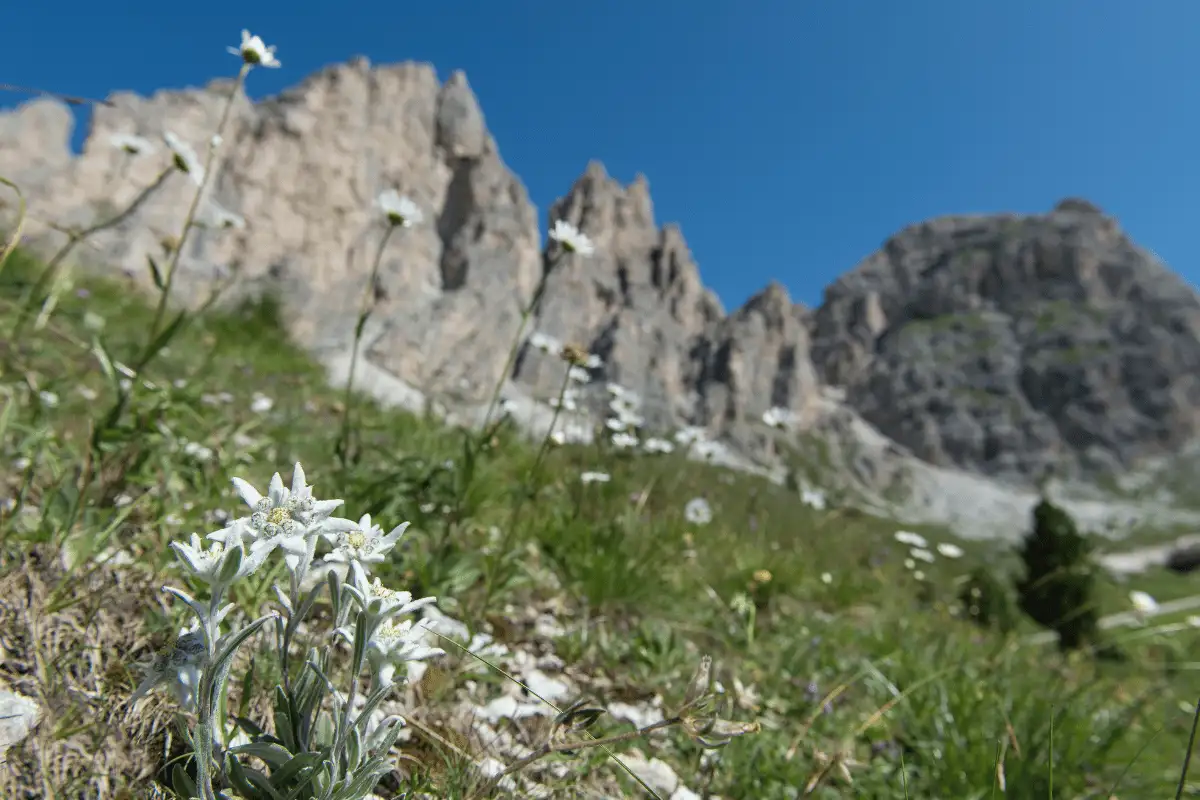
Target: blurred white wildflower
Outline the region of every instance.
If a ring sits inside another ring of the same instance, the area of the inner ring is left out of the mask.
[[[589,372],[586,368],[578,366],[571,366],[568,370],[568,380],[576,383],[583,384],[590,382],[591,376]]]
[[[791,410],[780,407],[772,407],[763,413],[762,419],[765,424],[776,429],[786,429],[795,424],[796,420],[795,414]]]
[[[607,473],[594,471],[586,471],[580,474],[580,481],[585,484],[598,483],[607,483],[612,479]]]
[[[377,205],[392,226],[408,228],[423,222],[423,214],[420,209],[412,199],[406,196],[402,196],[394,189],[387,189],[379,194],[377,198]]]
[[[913,547],[910,551],[910,555],[914,558],[929,563],[935,563],[936,558],[932,552],[922,547]]]
[[[801,502],[805,505],[810,507],[818,511],[824,510],[828,504],[824,493],[817,489],[804,488],[801,492]]]
[[[828,572],[823,572],[820,577],[822,582],[827,585],[832,584],[833,580],[832,574]]]
[[[643,442],[643,448],[646,452],[656,454],[667,454],[673,452],[674,446],[670,441],[656,437],[650,437]]]
[[[548,235],[550,239],[559,243],[567,252],[576,253],[583,256],[589,256],[593,254],[595,249],[590,239],[572,224],[565,220],[556,220]]]
[[[916,533],[904,530],[899,530],[894,533],[895,540],[910,547],[925,548],[929,546],[927,540],[923,537]]]
[[[696,426],[686,426],[675,432],[675,439],[677,443],[686,446],[692,445],[706,440],[707,434],[703,428]]]
[[[38,394],[40,400],[43,405],[49,408],[56,408],[59,404],[59,398],[54,392],[46,391],[40,391]]]
[[[637,447],[639,443],[637,436],[629,433],[621,432],[612,435],[610,440],[612,445],[618,449],[629,449]]]
[[[553,355],[557,355],[562,351],[563,347],[560,341],[555,338],[540,332],[534,332],[529,337],[528,342],[530,346],[542,352]]]
[[[956,559],[962,557],[964,553],[963,549],[951,543],[938,543],[936,547],[938,553],[947,558]]]
[[[275,402],[269,397],[255,391],[250,407],[251,411],[255,413],[262,414],[270,411]]]
[[[240,56],[246,64],[261,66],[271,68],[279,68],[281,64],[275,55],[276,46],[266,46],[259,36],[253,35],[247,30],[243,29],[241,33],[242,39],[240,46],[236,48],[228,46],[227,51],[232,54]]]
[[[711,507],[707,500],[701,497],[697,497],[689,501],[686,505],[684,511],[685,519],[690,523],[696,525],[706,525],[712,521],[713,515]]]
[[[163,131],[163,137],[172,153],[174,166],[180,171],[188,175],[197,186],[202,186],[204,182],[205,170],[194,149],[189,145],[180,139],[172,131]]]
[[[1159,605],[1155,598],[1146,592],[1138,590],[1130,591],[1129,598],[1134,610],[1134,614],[1139,620],[1144,621],[1146,617],[1158,610]]]
[[[146,671],[146,675],[129,699],[130,705],[159,686],[165,684],[183,708],[190,711],[196,707],[196,694],[202,670],[207,659],[203,631],[196,630],[182,635],[170,646],[158,652]]]
[[[146,138],[132,134],[116,133],[108,137],[108,143],[112,146],[123,151],[128,155],[151,154],[157,150],[156,146]]]
[[[741,616],[748,616],[755,610],[755,606],[751,598],[746,593],[738,592],[730,599],[729,606],[732,611]]]

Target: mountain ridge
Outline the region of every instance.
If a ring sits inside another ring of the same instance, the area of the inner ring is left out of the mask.
[[[442,83],[429,64],[372,65],[363,57],[317,71],[290,89],[256,102],[237,97],[206,201],[245,217],[245,225],[195,231],[180,262],[176,297],[197,303],[221,275],[238,275],[230,302],[269,293],[280,300],[291,337],[344,373],[358,306],[382,230],[371,202],[386,187],[411,195],[428,221],[392,237],[383,254],[363,354],[384,394],[410,404],[433,396],[470,417],[498,382],[523,309],[545,276],[535,330],[588,347],[604,360],[584,405],[600,408],[603,382],[617,382],[642,396],[644,417],[653,429],[699,424],[751,462],[779,464],[780,435],[762,424],[762,413],[775,406],[791,410],[800,431],[845,438],[845,469],[864,492],[877,494],[903,472],[956,471],[1009,486],[1024,498],[1049,476],[1086,481],[1176,453],[1199,433],[1200,301],[1192,288],[1124,235],[1117,222],[1083,198],[1066,198],[1045,214],[947,215],[905,226],[826,288],[820,304],[809,309],[774,281],[730,312],[704,283],[679,224],[657,222],[647,177],[620,184],[595,160],[546,213],[575,225],[596,243],[594,256],[564,255],[543,247],[535,209],[521,181],[506,165],[464,73],[454,72]],[[168,128],[198,149],[214,132],[230,83],[218,80],[201,89],[111,95],[112,107],[97,106],[82,154],[70,153],[71,114],[55,101],[39,99],[0,115],[0,172],[23,186],[34,214],[28,244],[48,249],[62,237],[39,220],[86,226],[124,206],[169,164],[165,152],[130,159],[108,143],[114,133],[157,139]],[[97,235],[87,261],[124,271],[136,283],[147,285],[146,256],[160,257],[182,218],[194,185],[175,175],[121,225]],[[547,420],[532,408],[556,394],[563,374],[557,361],[526,346],[508,378],[508,393],[528,399],[529,419]]]

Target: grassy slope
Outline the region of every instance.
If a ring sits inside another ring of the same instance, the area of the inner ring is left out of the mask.
[[[848,511],[815,512],[780,487],[673,457],[621,458],[592,447],[556,449],[532,480],[536,496],[508,537],[508,552],[497,554],[493,526],[505,527],[536,450],[507,432],[468,469],[463,464],[462,434],[420,418],[363,404],[357,420],[365,455],[357,468],[340,473],[332,456],[340,394],[327,387],[319,370],[287,342],[266,306],[196,321],[147,375],[160,387],[136,410],[139,422],[126,433],[124,467],[105,477],[106,490],[70,528],[73,552],[112,547],[133,555],[133,564],[88,575],[84,566],[64,572],[52,556],[70,505],[70,482],[92,419],[105,410],[112,393],[86,345],[95,316],[104,320],[103,339],[116,358],[129,358],[151,317],[146,302],[115,282],[82,278],[64,297],[49,329],[1,346],[20,353],[1,381],[20,401],[0,447],[0,496],[24,493],[25,510],[5,520],[0,586],[44,586],[39,625],[0,613],[0,639],[25,643],[0,655],[0,677],[35,687],[51,710],[33,740],[8,755],[14,765],[61,792],[80,768],[63,755],[57,768],[46,767],[69,745],[121,753],[147,771],[158,765],[152,726],[113,722],[116,705],[138,679],[131,666],[183,619],[151,590],[171,577],[168,542],[217,527],[204,516],[214,508],[236,510],[227,479],[238,474],[260,487],[299,459],[322,496],[343,497],[349,517],[369,512],[386,526],[411,519],[405,550],[382,570],[386,582],[440,598],[442,609],[475,625],[490,623],[503,641],[513,609],[565,600],[559,619],[568,631],[554,646],[576,673],[609,678],[601,702],[678,695],[700,652],[713,653],[725,685],[754,687],[734,716],[761,719],[765,730],[726,747],[711,777],[697,777],[698,748],[678,734],[659,753],[693,789],[705,784],[726,798],[789,798],[810,779],[824,754],[846,749],[856,758],[854,791],[831,784],[814,796],[937,798],[991,797],[1001,757],[1009,797],[1048,797],[1060,797],[1101,796],[1120,778],[1119,797],[1165,797],[1175,785],[1191,719],[1180,707],[1194,702],[1193,673],[1166,666],[1197,658],[1200,635],[1187,630],[1168,640],[1142,636],[1128,643],[1129,663],[1105,666],[1004,640],[953,618],[954,580],[976,560],[998,558],[985,548],[929,566],[921,584],[903,567],[904,549],[891,539],[894,524]],[[418,779],[451,797],[469,797],[435,744],[414,744]],[[94,639],[99,655],[38,638],[67,618],[103,621],[111,634]],[[0,276],[0,329],[9,330],[13,305],[37,266],[19,254]],[[430,718],[463,681],[460,659],[446,658],[426,701]],[[689,527],[681,507],[698,494],[709,498],[717,515],[710,526]],[[573,761],[581,783],[618,772],[599,755]],[[1192,593],[1186,580],[1157,574],[1148,585],[1165,597]],[[728,605],[739,591],[753,595],[757,609],[752,625]],[[1104,611],[1123,610],[1126,587],[1103,587]],[[593,468],[612,472],[610,484],[581,487],[577,475]],[[38,408],[21,384],[58,395],[57,408]],[[215,457],[200,463],[182,451],[183,440],[203,444]],[[70,689],[103,673],[98,699]],[[248,605],[266,598],[266,586],[251,585],[240,599]],[[31,484],[23,489],[19,458],[35,459]],[[267,413],[250,410],[255,392],[275,401]],[[488,575],[497,589],[483,610],[483,587]],[[114,788],[140,779],[129,774],[110,776]],[[821,697],[842,684],[846,690],[826,707]],[[123,494],[140,500],[120,510],[111,501]],[[753,584],[754,572],[770,569],[770,583]]]

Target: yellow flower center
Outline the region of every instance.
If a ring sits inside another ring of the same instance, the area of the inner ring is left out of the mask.
[[[280,507],[276,507],[271,509],[266,516],[267,522],[273,525],[280,526],[285,522],[291,519],[289,512],[284,508]]]
[[[347,541],[349,546],[357,550],[361,549],[367,544],[367,537],[361,532],[355,531],[347,534]]]

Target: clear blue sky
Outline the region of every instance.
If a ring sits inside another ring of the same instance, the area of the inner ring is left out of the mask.
[[[732,308],[775,277],[803,302],[818,303],[824,287],[905,224],[946,213],[1045,210],[1064,195],[1083,195],[1115,215],[1138,240],[1196,283],[1200,273],[1200,110],[1200,0],[599,0],[595,2],[405,2],[280,0],[180,2],[38,0],[12,3],[3,12],[0,81],[87,95],[199,85],[238,68],[223,47],[237,44],[243,26],[277,46],[284,68],[251,75],[251,96],[272,94],[326,64],[363,53],[377,63],[416,59],[434,63],[443,79],[455,68],[466,70],[506,160],[522,178],[542,213],[596,157],[621,181],[646,172],[660,221],[679,222],[708,282]],[[0,93],[0,105],[11,106],[24,98]]]

